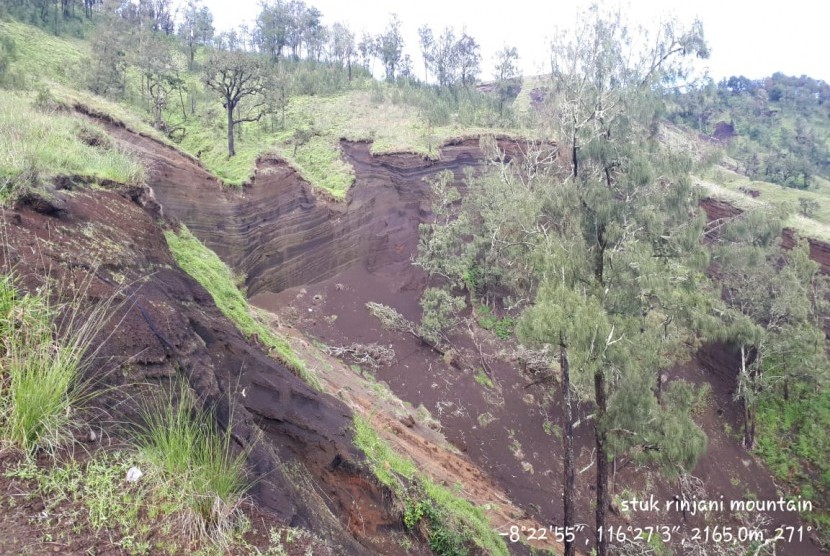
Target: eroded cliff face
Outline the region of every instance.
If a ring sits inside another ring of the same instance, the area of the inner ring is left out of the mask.
[[[360,287],[372,293],[368,299],[391,303],[409,318],[418,318],[417,296],[425,282],[411,264],[411,258],[417,251],[418,225],[429,216],[428,184],[422,179],[443,170],[453,171],[459,183],[465,167],[481,167],[483,156],[476,141],[463,141],[442,149],[440,162],[427,161],[413,155],[370,156],[369,145],[342,143],[343,157],[354,166],[358,178],[344,203],[334,203],[310,189],[291,168],[275,158],[259,160],[254,180],[240,191],[223,188],[192,160],[154,142],[115,127],[111,133],[142,153],[151,166],[151,185],[165,213],[181,221],[237,271],[246,273],[249,296],[270,297],[266,306],[304,295],[302,286],[312,284],[299,313],[308,316],[307,328],[319,336],[324,317],[337,316],[341,342],[376,340],[365,321],[348,319],[366,300],[354,294]],[[321,441],[292,421],[292,414],[305,406],[329,416],[316,398],[274,387],[269,372],[244,371],[244,385],[252,385],[255,392],[246,404],[254,422],[289,453],[312,450],[304,459],[326,469],[326,460],[338,451],[303,448]],[[546,486],[527,490],[527,480],[517,468],[490,465],[498,438],[486,438],[480,447],[469,444],[463,438],[476,424],[445,416],[452,440],[499,480],[524,508],[544,508],[544,516],[555,516],[558,506]],[[421,368],[409,361],[403,368],[389,371],[389,384],[395,384],[395,393],[416,404],[437,383],[431,366]],[[713,408],[709,432],[730,447],[729,463],[740,471],[743,450],[725,437]],[[710,221],[736,216],[741,212],[727,204],[707,198],[702,204]],[[338,482],[362,496],[372,496],[372,486],[359,476],[355,479],[327,479],[327,486]],[[702,463],[701,474],[715,478],[723,475],[723,462],[714,454]],[[690,367],[677,375],[702,381],[720,380],[726,393],[729,387],[715,372],[704,375]],[[512,416],[518,420],[515,431],[524,429],[522,398],[518,396],[502,423]],[[755,475],[759,492],[773,483],[759,465]],[[475,391],[472,377],[452,377],[459,382],[459,393]],[[519,385],[522,380],[505,364],[505,384]],[[523,443],[528,446],[547,445],[547,437]],[[556,454],[540,457],[539,467],[555,460]],[[505,446],[504,461],[519,466]],[[337,308],[330,305],[338,296],[347,296]],[[341,515],[351,515],[348,507],[341,504]],[[420,349],[415,344],[405,352],[411,355]],[[723,407],[731,403],[731,397],[724,394]],[[536,477],[547,486],[550,478]],[[512,479],[502,474],[510,468]],[[430,361],[439,369],[441,361]]]
[[[110,131],[125,144],[141,153],[151,168],[151,186],[165,213],[181,221],[235,270],[246,274],[249,295],[265,292],[278,292],[294,286],[317,282],[333,276],[359,261],[373,267],[409,261],[413,241],[417,242],[417,225],[428,206],[428,185],[422,178],[447,170],[454,171],[460,179],[463,168],[480,166],[483,157],[475,139],[443,147],[440,161],[429,161],[412,154],[370,156],[369,144],[342,142],[344,159],[353,164],[360,177],[344,202],[332,202],[320,194],[314,194],[296,172],[282,161],[267,157],[259,160],[253,181],[238,191],[222,187],[194,161],[154,141],[113,126]]]
[[[70,192],[58,192],[60,211],[49,210],[49,203],[21,203],[14,210],[0,209],[4,248],[0,250],[0,268],[11,268],[30,292],[48,280],[85,307],[114,295],[117,309],[95,343],[104,343],[88,373],[103,397],[95,399],[96,416],[108,430],[116,423],[137,422],[139,411],[162,386],[182,376],[205,405],[214,408],[220,425],[226,427],[231,419],[237,447],[251,449],[248,466],[253,483],[252,494],[260,507],[284,523],[326,532],[333,545],[348,554],[374,553],[359,543],[337,516],[357,502],[384,509],[383,495],[374,485],[351,441],[351,410],[341,402],[310,387],[248,340],[215,307],[210,294],[177,266],[168,249],[157,214],[138,205],[134,191],[100,191],[81,188]],[[308,471],[299,474],[287,472],[298,465]],[[115,427],[111,434],[125,434]]]

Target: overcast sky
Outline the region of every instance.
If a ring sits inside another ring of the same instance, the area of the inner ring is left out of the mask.
[[[713,79],[741,74],[751,78],[760,78],[779,71],[789,75],[807,75],[830,82],[830,3],[826,0],[786,0],[782,2],[768,2],[764,0],[634,0],[621,4],[634,22],[646,24],[658,20],[661,15],[672,14],[689,23],[695,16],[701,19],[711,52],[708,68]],[[545,72],[549,39],[554,28],[567,26],[580,8],[588,4],[588,0],[504,0],[500,1],[400,0],[347,2],[343,0],[304,0],[322,11],[326,26],[336,22],[345,23],[359,38],[364,30],[375,35],[384,30],[391,13],[396,13],[402,21],[406,52],[412,56],[417,75],[422,75],[422,60],[418,49],[417,28],[426,23],[437,33],[446,26],[453,26],[457,32],[464,28],[481,43],[483,59],[481,79],[491,79],[494,53],[505,44],[518,47],[522,69],[525,74],[539,74]],[[214,23],[218,30],[225,30],[246,22],[251,25],[259,10],[259,0],[202,0],[214,13]]]

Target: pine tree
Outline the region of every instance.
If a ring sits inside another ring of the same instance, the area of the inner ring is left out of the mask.
[[[655,104],[661,86],[686,76],[685,56],[708,54],[699,23],[684,31],[674,21],[662,25],[654,37],[633,36],[619,12],[604,13],[595,5],[588,9],[570,34],[561,35],[553,42],[551,62],[554,105],[552,125],[570,151],[570,176],[562,182],[548,207],[547,221],[558,223],[558,233],[547,236],[554,245],[546,248],[549,253],[567,253],[567,265],[560,256],[547,259],[554,264],[550,274],[563,276],[563,282],[580,296],[569,303],[597,308],[587,323],[590,341],[573,343],[560,327],[539,331],[533,318],[551,322],[543,313],[553,305],[541,289],[536,304],[542,316],[530,312],[528,328],[536,340],[560,345],[572,381],[583,384],[582,390],[595,406],[596,474],[596,527],[602,532],[609,503],[609,461],[614,455],[635,449],[659,453],[664,462],[696,459],[685,454],[669,453],[671,446],[661,445],[658,423],[670,424],[660,412],[651,377],[668,362],[663,344],[666,334],[662,323],[684,317],[676,313],[678,291],[694,282],[700,270],[699,241],[702,224],[694,192],[688,179],[689,164],[682,156],[665,152],[652,140]],[[698,450],[705,445],[700,432],[688,420],[682,426],[695,437]],[[608,537],[597,533],[597,555],[607,555]],[[575,357],[596,364],[574,364]]]

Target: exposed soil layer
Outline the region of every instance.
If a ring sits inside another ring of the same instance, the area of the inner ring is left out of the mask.
[[[151,186],[166,214],[175,216],[234,269],[246,274],[249,295],[280,290],[329,278],[360,260],[376,268],[408,257],[411,252],[413,210],[416,217],[428,186],[419,179],[445,169],[456,170],[481,163],[476,141],[465,141],[443,148],[441,161],[429,161],[414,155],[386,156],[383,163],[396,171],[383,172],[380,162],[372,162],[368,144],[343,145],[351,158],[363,161],[369,173],[374,172],[378,179],[370,179],[372,186],[352,188],[345,203],[330,202],[320,195],[315,195],[293,169],[278,159],[266,157],[258,161],[253,182],[239,190],[223,187],[195,162],[149,138],[138,136],[118,126],[110,126],[110,132],[130,148],[142,153],[151,168]]]
[[[221,426],[226,426],[232,414],[234,437],[240,446],[251,447],[249,470],[256,483],[251,491],[260,508],[283,523],[325,532],[332,545],[349,554],[370,553],[335,516],[356,502],[383,509],[386,503],[377,489],[367,487],[370,477],[350,442],[351,411],[340,401],[315,391],[256,346],[245,340],[215,306],[208,292],[176,266],[154,214],[135,203],[136,192],[78,190],[62,192],[60,212],[27,201],[14,210],[1,210],[4,249],[0,253],[0,268],[12,268],[30,292],[50,280],[65,295],[77,296],[83,306],[115,295],[117,311],[99,339],[105,343],[88,374],[106,393],[95,402],[97,418],[105,424],[135,421],[137,407],[147,403],[147,396],[177,376],[183,376],[204,403],[214,408]],[[267,441],[257,442],[262,430]],[[146,192],[138,196],[146,200],[152,197]],[[112,434],[129,435],[114,428]],[[359,534],[368,544],[372,538]],[[232,412],[228,400],[235,400]],[[334,461],[347,463],[332,467]]]
[[[442,423],[445,436],[491,477],[525,513],[526,518],[542,527],[561,523],[561,460],[557,428],[562,411],[543,386],[525,387],[528,382],[510,356],[511,345],[475,327],[456,330],[453,339],[461,349],[466,363],[457,370],[415,339],[384,331],[365,309],[365,302],[374,301],[392,306],[412,321],[421,318],[417,300],[427,281],[409,262],[416,252],[418,225],[430,216],[424,177],[445,169],[453,171],[459,183],[464,167],[480,167],[482,156],[474,140],[445,147],[438,163],[410,155],[370,156],[368,144],[342,144],[345,158],[354,165],[357,179],[345,203],[335,204],[313,194],[290,167],[275,159],[260,160],[254,182],[238,192],[223,189],[195,163],[152,141],[113,127],[112,132],[124,142],[144,153],[153,168],[151,185],[165,213],[181,220],[238,271],[246,273],[251,300],[328,345],[377,342],[394,347],[396,363],[377,369],[377,378],[389,384],[394,393],[414,406],[422,404]],[[705,350],[689,363],[667,371],[669,378],[711,383],[716,403],[699,418],[711,445],[695,472],[705,485],[707,499],[777,499],[773,478],[741,446],[733,434],[740,422],[730,395],[734,367],[720,349],[712,348],[715,358]],[[592,524],[592,425],[589,407],[580,407],[581,425],[577,429],[578,522]],[[655,495],[659,500],[671,500],[679,489],[649,472],[620,466],[614,491]],[[272,435],[278,434],[282,418],[269,413],[281,398],[268,393],[273,386],[264,378],[247,381],[260,423]],[[684,531],[703,522],[676,514],[612,516],[617,525],[676,525]],[[778,554],[807,555],[819,553],[808,537],[802,544],[780,544]],[[771,526],[800,523],[794,514],[769,515]],[[705,523],[737,525],[741,523],[736,516],[717,514]],[[492,387],[475,378],[481,366],[489,369]],[[589,548],[592,535],[589,527],[579,537]],[[732,207],[712,205],[726,216]],[[297,446],[309,439],[294,437]],[[331,452],[314,460],[322,463]]]
[[[396,183],[398,214],[381,216],[383,228],[391,230],[389,241],[396,249],[386,246],[327,280],[274,293],[258,293],[251,301],[280,315],[286,321],[326,344],[335,346],[373,342],[394,347],[396,363],[376,370],[378,379],[387,383],[398,396],[416,406],[422,403],[441,423],[447,438],[494,478],[539,527],[561,524],[561,457],[558,434],[562,410],[543,386],[527,387],[529,380],[510,357],[511,345],[474,326],[458,330],[450,337],[466,356],[467,365],[455,369],[411,336],[385,331],[367,311],[364,304],[370,300],[388,305],[416,323],[420,317],[418,298],[427,280],[409,261],[416,252],[418,223],[429,217],[428,206],[411,199],[413,190],[423,194],[422,173],[411,171],[412,157],[398,156],[369,157],[364,145],[345,146],[347,158],[355,167],[357,178],[352,195],[361,197],[367,189],[379,196],[390,194],[383,184]],[[715,401],[698,419],[709,438],[709,449],[694,473],[704,484],[707,499],[740,500],[753,496],[761,500],[777,499],[775,483],[769,473],[741,446],[735,434],[741,419],[732,397],[735,364],[722,348],[704,349],[694,360],[665,372],[670,380],[679,379],[712,385]],[[576,446],[579,490],[577,497],[578,523],[592,524],[593,434],[589,406],[579,408],[583,424],[577,428]],[[727,512],[686,518],[680,513],[614,515],[611,522],[621,525],[676,525],[689,537],[692,527],[711,525],[747,526],[745,522]],[[614,492],[655,496],[662,504],[680,493],[677,486],[648,471],[620,463]],[[802,544],[779,545],[779,554],[803,555],[820,553],[808,537]],[[801,525],[796,515],[783,513],[764,516],[776,525]],[[474,378],[481,367],[478,358],[485,359],[494,386],[487,387]],[[588,548],[592,535],[587,528],[580,537]]]

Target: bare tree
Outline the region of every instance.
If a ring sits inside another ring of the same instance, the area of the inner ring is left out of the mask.
[[[227,113],[228,157],[235,156],[234,142],[234,127],[243,122],[258,121],[264,113],[265,101],[260,97],[264,90],[263,68],[260,59],[248,53],[237,51],[216,51],[208,62],[203,79],[205,85],[220,94]],[[250,97],[254,102],[243,111],[242,101]]]

